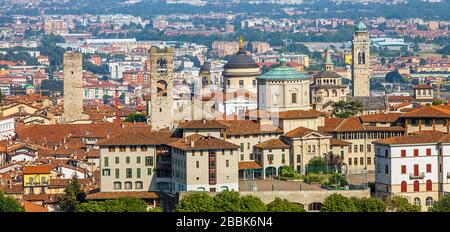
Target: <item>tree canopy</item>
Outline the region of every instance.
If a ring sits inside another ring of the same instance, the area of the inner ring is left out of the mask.
[[[448,196],[445,196],[441,199],[438,201],[434,202],[434,203],[429,209],[430,212],[450,212],[450,195],[446,195]]]
[[[270,212],[305,212],[305,209],[300,206],[300,205],[290,202],[287,200],[276,197],[274,200],[267,205],[267,211]]]
[[[334,193],[326,198],[320,211],[323,212],[358,212],[358,210],[354,203],[352,199],[345,197],[340,194],[338,194]]]
[[[64,190],[64,195],[62,200],[60,204],[63,210],[69,212],[73,212],[76,208],[79,203],[85,201],[85,194],[80,185],[79,180],[77,175],[73,175],[71,180]]]
[[[395,196],[391,199],[388,199],[387,202],[388,209],[391,210],[398,212],[420,212],[420,208],[419,206],[410,204],[407,199],[400,196]]]
[[[25,211],[23,206],[15,199],[11,197],[7,196],[2,192],[0,190],[0,212],[23,212]]]
[[[335,117],[343,118],[347,118],[355,116],[362,111],[363,104],[361,102],[357,101],[346,102],[344,101],[341,101],[333,103],[332,108],[333,106],[333,110],[332,112]]]
[[[145,201],[134,197],[124,197],[117,199],[98,202],[96,201],[91,201],[79,204],[75,207],[75,212],[159,212],[162,210],[158,207],[153,209],[147,210],[147,205]]]

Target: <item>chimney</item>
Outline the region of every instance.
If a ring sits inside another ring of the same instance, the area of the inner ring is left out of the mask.
[[[193,139],[189,142],[191,142],[190,146],[193,148],[195,145],[195,140]]]

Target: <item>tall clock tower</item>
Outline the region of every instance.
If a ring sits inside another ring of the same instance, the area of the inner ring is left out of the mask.
[[[351,66],[352,84],[352,96],[370,96],[370,78],[369,80],[370,72],[369,60],[370,42],[368,32],[366,26],[361,19],[356,28],[352,41],[352,62]]]
[[[166,128],[173,129],[174,124],[173,121],[173,92],[172,94],[173,86],[173,48],[164,48],[152,47],[150,50],[150,68],[151,86],[150,113],[152,130],[158,130]]]

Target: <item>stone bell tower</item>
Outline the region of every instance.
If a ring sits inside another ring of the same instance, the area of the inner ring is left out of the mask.
[[[69,52],[64,53],[64,112],[62,116],[63,122],[68,123],[78,120],[86,118],[86,115],[83,115],[83,97],[82,74],[82,55],[81,53],[69,51]]]
[[[150,50],[150,73],[151,83],[150,116],[151,126],[154,131],[166,128],[173,129],[174,125],[173,114],[173,73],[174,64],[173,63],[173,48],[164,48],[152,47]]]
[[[368,32],[366,26],[361,19],[356,28],[352,41],[352,63],[351,67],[352,85],[352,96],[370,96],[370,78],[369,80],[370,72],[369,60],[370,42]]]

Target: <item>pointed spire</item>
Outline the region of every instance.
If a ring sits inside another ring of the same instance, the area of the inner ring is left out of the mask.
[[[324,67],[324,71],[333,71],[333,65],[334,67],[332,60],[330,50],[329,48],[326,48],[325,52]]]

